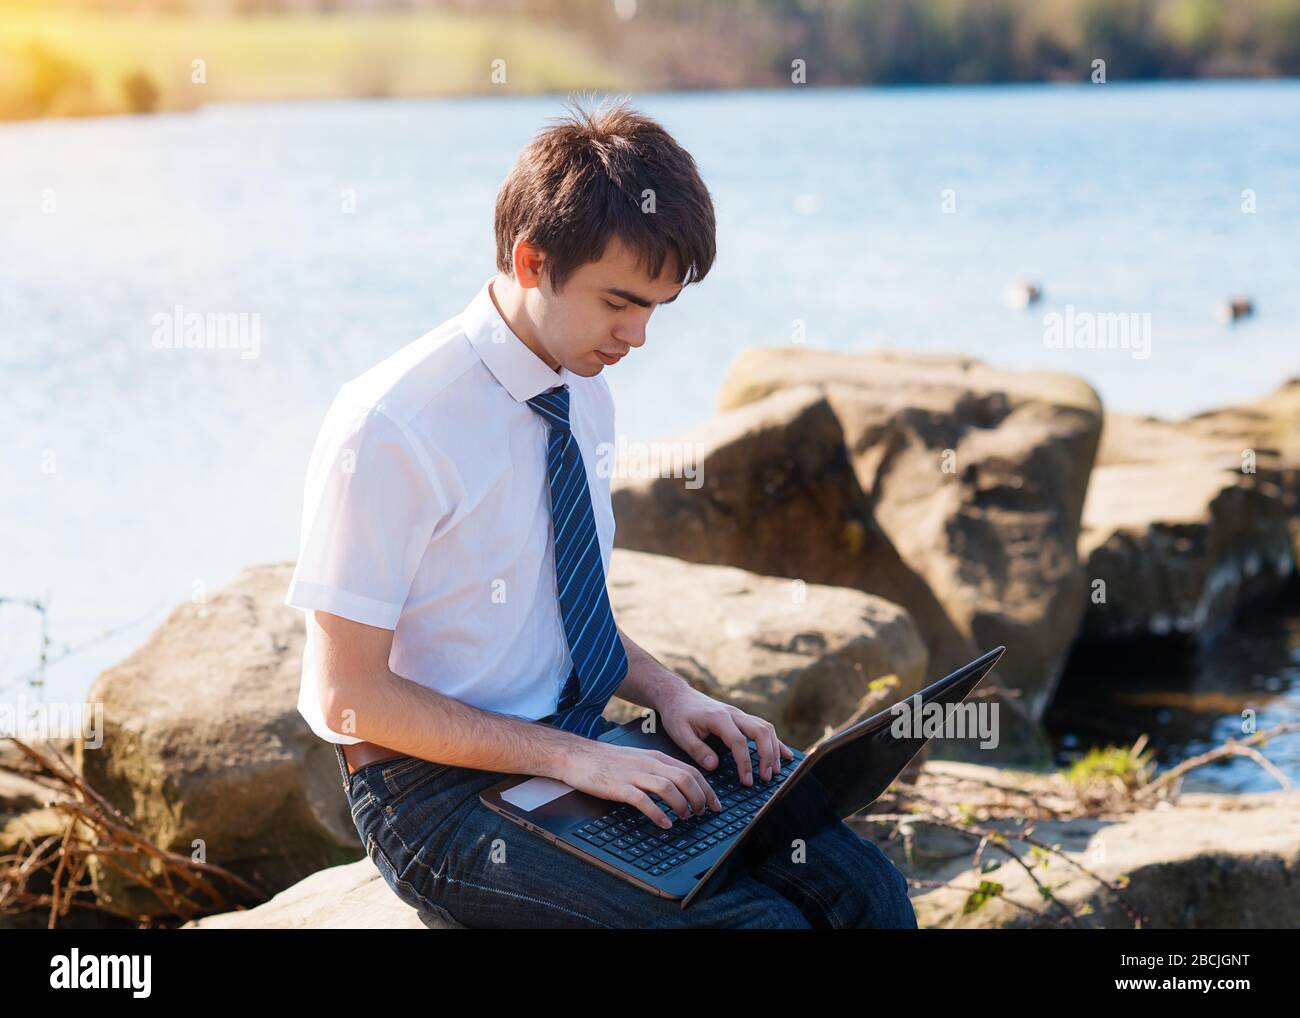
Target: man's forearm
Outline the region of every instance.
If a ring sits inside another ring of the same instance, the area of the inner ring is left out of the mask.
[[[404,678],[386,668],[379,675],[358,677],[345,688],[324,693],[322,707],[327,725],[335,731],[430,761],[481,770],[559,778],[568,755],[588,741],[581,736],[547,725],[475,708]]]
[[[651,708],[662,714],[664,700],[676,693],[690,689],[689,685],[680,677],[660,663],[619,629],[629,664],[627,675],[615,694],[631,703]]]

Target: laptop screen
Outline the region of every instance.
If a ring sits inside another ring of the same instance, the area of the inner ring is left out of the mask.
[[[977,737],[966,728],[958,726],[956,719],[976,705],[967,703],[961,710],[949,710],[946,705],[958,706],[991,669],[1001,656],[1002,648],[998,648],[896,705],[860,723],[863,733],[836,746],[829,746],[805,780],[816,780],[839,818],[845,818],[866,808],[880,796],[928,741],[924,731],[933,731],[933,720],[940,711],[955,718],[949,733],[955,732],[962,737]],[[843,733],[836,732],[823,742],[830,743]],[[904,704],[908,710],[895,709]]]

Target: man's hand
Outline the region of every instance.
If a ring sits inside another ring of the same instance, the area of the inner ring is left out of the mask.
[[[704,768],[710,771],[717,766],[716,754],[703,740],[712,735],[717,735],[733,754],[740,779],[746,786],[754,783],[747,739],[753,739],[758,750],[760,775],[766,781],[782,770],[783,760],[793,760],[794,752],[777,738],[774,726],[766,720],[748,714],[736,707],[715,700],[683,683],[664,696],[658,705],[658,713],[664,732]]]
[[[720,813],[723,808],[716,794],[696,768],[656,750],[620,746],[585,739],[584,744],[567,753],[558,778],[574,788],[603,799],[627,803],[639,809],[659,826],[666,829],[673,824],[647,793],[657,794],[680,818],[691,812],[701,814],[707,808]]]

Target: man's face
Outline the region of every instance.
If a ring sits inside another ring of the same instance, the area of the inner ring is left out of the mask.
[[[531,315],[538,331],[538,340],[556,362],[578,376],[590,377],[617,362],[632,349],[644,345],[648,320],[657,305],[672,302],[683,287],[670,258],[659,278],[651,280],[637,264],[635,254],[614,237],[599,261],[583,265],[570,276],[559,293],[553,291],[544,273],[535,289],[530,292]]]

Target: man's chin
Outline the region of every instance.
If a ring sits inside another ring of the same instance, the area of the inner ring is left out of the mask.
[[[598,374],[606,367],[593,353],[590,359],[585,359],[581,361],[576,365],[565,365],[566,368],[574,374],[584,377],[592,377]]]

